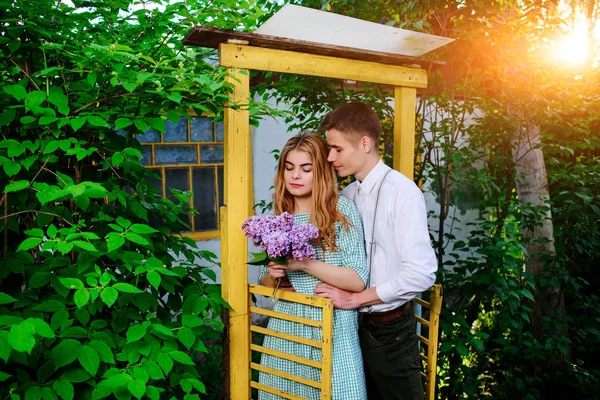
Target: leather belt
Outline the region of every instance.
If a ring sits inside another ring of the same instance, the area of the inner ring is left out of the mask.
[[[407,311],[411,308],[411,303],[410,301],[395,309],[383,312],[371,312],[373,313],[363,312],[359,313],[359,324],[367,324],[370,322],[378,323],[382,323],[392,321],[405,315]]]

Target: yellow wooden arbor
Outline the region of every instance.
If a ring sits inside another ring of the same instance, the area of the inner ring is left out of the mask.
[[[393,140],[394,168],[413,180],[415,140],[416,89],[427,87],[427,71],[414,65],[417,60],[413,58],[252,34],[231,32],[199,27],[192,30],[183,41],[186,45],[219,48],[220,64],[228,69],[228,82],[234,86],[230,98],[233,104],[248,104],[250,92],[250,70],[254,70],[307,75],[381,84],[394,87],[395,109]],[[248,108],[226,108],[224,114],[224,205],[220,211],[221,231],[222,296],[231,306],[227,328],[229,343],[229,391],[231,400],[246,400],[250,398],[251,386],[251,313],[257,311],[250,303],[250,293],[267,294],[261,287],[248,284],[248,242],[241,229],[243,221],[252,213],[253,193],[251,152],[251,138]],[[430,310],[430,321],[420,318],[419,322],[428,326],[430,331],[429,338],[418,338],[429,347],[423,358],[428,364],[426,380],[426,399],[434,399],[439,311],[441,306],[441,288],[437,285],[432,289],[429,301],[415,300]],[[331,334],[331,321],[325,321],[327,315],[332,312],[329,300],[316,300],[324,310],[323,338]],[[295,296],[285,294],[284,298],[299,301]],[[324,373],[323,380],[328,380],[331,376]],[[409,68],[401,64],[413,64]]]

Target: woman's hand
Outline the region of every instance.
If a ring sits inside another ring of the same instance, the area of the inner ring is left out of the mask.
[[[267,264],[269,276],[273,279],[283,278],[285,275],[285,265],[282,265],[271,261]]]

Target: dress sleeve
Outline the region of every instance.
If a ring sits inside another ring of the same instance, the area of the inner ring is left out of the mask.
[[[260,281],[263,276],[267,274],[268,274],[268,267],[264,265],[260,265],[262,266],[259,266],[259,272],[257,280],[257,284],[260,285]]]
[[[345,217],[349,223],[347,229],[340,225],[336,232],[337,236],[337,244],[343,253],[342,256],[342,263],[341,267],[350,268],[354,269],[358,274],[364,283],[366,284],[368,276],[366,255],[365,251],[364,234],[361,217],[354,203],[344,196],[340,196],[340,200],[338,203],[338,209]]]

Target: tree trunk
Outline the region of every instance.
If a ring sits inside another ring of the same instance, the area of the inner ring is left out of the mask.
[[[529,204],[542,215],[541,221],[533,227],[522,225],[524,240],[524,246],[528,253],[526,257],[526,271],[533,274],[536,278],[536,289],[534,295],[535,301],[532,314],[532,328],[536,338],[543,339],[549,332],[543,328],[543,317],[550,317],[555,321],[560,318],[559,323],[564,323],[564,298],[560,286],[550,285],[541,287],[539,278],[551,276],[549,261],[555,254],[552,214],[548,202],[550,198],[548,179],[542,151],[539,147],[540,142],[540,129],[538,125],[532,124],[526,124],[520,127],[518,134],[518,140],[513,148],[513,157],[515,161],[517,195],[524,204]],[[552,331],[551,336],[566,336],[566,329]],[[565,359],[565,355],[557,351],[555,360],[557,368],[560,361]],[[571,354],[569,349],[566,358]]]

